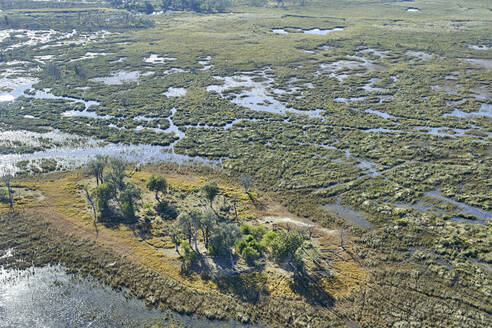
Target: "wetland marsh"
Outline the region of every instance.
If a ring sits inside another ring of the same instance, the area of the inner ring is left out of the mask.
[[[242,223],[267,223],[269,227],[316,226],[313,261],[329,261],[322,288],[299,288],[286,267],[264,263],[263,271],[242,273],[231,283],[211,282],[199,274],[180,277],[163,218],[145,216],[144,203],[138,213],[139,223],[150,221],[153,228],[148,240],[135,233],[124,237],[139,239],[128,261],[137,263],[144,277],[147,271],[177,280],[166,285],[153,276],[148,286],[141,286],[124,272],[96,266],[92,258],[82,264],[97,272],[95,279],[129,288],[129,294],[149,294],[169,289],[199,298],[202,306],[183,305],[168,295],[160,301],[163,308],[201,317],[296,327],[327,327],[330,319],[335,327],[406,327],[431,325],[441,327],[485,327],[491,325],[492,257],[492,7],[489,1],[423,0],[378,3],[369,1],[308,1],[302,6],[286,0],[284,9],[268,1],[266,6],[251,6],[244,1],[235,1],[227,12],[158,11],[159,2],[150,0],[159,14],[150,15],[99,1],[84,3],[22,0],[16,9],[7,0],[0,0],[0,145],[0,175],[15,174],[17,207],[37,218],[37,210],[55,227],[68,216],[78,238],[94,239],[89,206],[80,191],[95,182],[84,177],[84,166],[99,155],[126,160],[136,184],[155,171],[180,181],[168,197],[178,206],[198,207],[199,201],[185,202],[199,190],[199,180],[218,179],[223,203],[215,203],[217,212],[233,216]],[[147,309],[136,300],[122,302],[121,294],[96,286],[97,294],[122,308],[122,316],[141,326],[147,317],[154,320],[160,311]],[[71,289],[86,288],[87,280],[73,284],[60,267],[44,267],[51,280],[61,281]],[[250,176],[255,190],[266,205],[238,191],[238,176]],[[43,236],[59,246],[68,241],[42,234],[42,226],[28,227],[28,219],[21,220],[25,233]],[[121,255],[111,228],[103,228],[101,245]],[[0,236],[0,251],[6,251],[16,244],[8,235]],[[13,222],[5,219],[8,205],[1,203],[2,222],[15,235]],[[57,189],[68,191],[75,209],[69,209]],[[58,264],[57,253],[41,261],[40,265]],[[55,204],[55,200],[65,205],[47,212],[36,208]],[[259,293],[256,300],[244,299],[244,289]],[[106,304],[92,310],[105,320]],[[152,255],[152,262],[139,261],[137,254]],[[140,246],[159,245],[139,254]],[[59,262],[69,267],[74,264],[64,258]],[[275,313],[277,306],[286,306],[282,313]],[[39,241],[22,239],[25,245]],[[144,317],[131,317],[136,310]],[[165,271],[159,261],[170,265]]]

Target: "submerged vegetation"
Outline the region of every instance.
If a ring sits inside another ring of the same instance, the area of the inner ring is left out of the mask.
[[[484,327],[490,325],[492,196],[492,46],[489,3],[485,0],[461,1],[304,1],[0,1],[0,176],[1,225],[9,232],[0,236],[0,250],[14,249],[15,258],[30,263],[38,254],[28,253],[30,243],[46,252],[34,264],[59,263],[91,274],[115,287],[127,287],[151,304],[214,318],[297,327],[356,326],[365,327],[396,326]],[[49,245],[68,245],[65,255]],[[23,267],[1,257],[0,265]],[[43,231],[43,221],[53,230]],[[173,297],[176,291],[186,302]]]

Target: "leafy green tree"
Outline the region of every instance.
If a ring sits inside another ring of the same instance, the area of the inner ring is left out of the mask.
[[[106,159],[102,156],[98,155],[95,159],[90,161],[87,165],[87,172],[92,175],[95,176],[97,185],[101,184],[99,183],[104,183],[103,175],[104,169],[107,163]]]
[[[184,267],[185,265],[185,270],[189,270],[198,260],[198,256],[196,252],[191,248],[190,244],[185,241],[182,241],[180,245],[183,251],[183,254],[181,254],[181,257],[183,261]]]
[[[247,234],[245,238],[236,244],[236,249],[238,253],[242,256],[249,265],[254,265],[256,260],[261,256],[261,252],[264,247],[258,241],[252,234]],[[250,232],[248,229],[244,229],[248,226],[243,225],[241,228],[242,231]]]
[[[217,217],[213,211],[209,210],[202,215],[201,220],[201,228],[203,233],[205,245],[205,248],[208,249],[209,245],[209,241],[211,232],[216,224],[217,220]]]
[[[212,233],[209,247],[210,253],[217,255],[224,255],[228,254],[230,258],[231,266],[234,270],[234,261],[232,253],[232,249],[236,242],[240,239],[241,235],[240,229],[236,225],[223,222],[218,224]]]
[[[260,255],[259,251],[252,247],[248,246],[246,247],[245,247],[241,253],[241,255],[244,259],[249,265],[254,265],[256,264],[256,260],[260,257]]]
[[[176,219],[178,215],[178,212],[176,208],[168,203],[164,201],[160,202],[159,202],[155,208],[158,214],[165,218],[172,220]]]
[[[112,186],[111,186],[107,183],[103,183],[97,187],[96,188],[94,192],[95,197],[97,200],[97,206],[98,210],[101,215],[109,211],[109,202],[114,196],[114,191]]]
[[[188,244],[191,244],[191,241],[193,233],[193,229],[192,225],[191,218],[188,212],[185,212],[180,214],[177,218],[176,224],[187,239],[188,240]]]
[[[303,267],[302,257],[300,256],[299,251],[302,247],[305,239],[301,233],[294,231],[284,232],[284,231],[277,234],[274,239],[270,242],[270,246],[273,256],[279,261],[283,260],[287,260],[287,263],[293,268],[295,276],[298,276]]]
[[[172,243],[175,245],[175,249],[176,253],[180,254],[179,249],[179,245],[181,244],[182,238],[183,235],[179,226],[175,223],[176,224],[171,225],[168,232],[170,238]]]
[[[155,193],[155,198],[159,203],[160,201],[159,196],[159,192],[163,193],[164,195],[167,191],[168,184],[166,180],[163,176],[160,176],[152,175],[149,179],[147,183],[147,187],[150,191],[154,191]]]
[[[197,243],[198,235],[198,234],[201,229],[202,217],[202,213],[196,210],[192,210],[189,214],[190,221],[192,229],[192,236],[195,248],[195,253],[200,254],[198,247],[198,241]]]
[[[217,183],[214,181],[208,181],[202,188],[202,189],[205,194],[205,196],[209,202],[211,208],[213,209],[212,204],[215,198],[218,194],[219,193],[219,189]]]
[[[274,239],[277,237],[277,233],[273,231],[270,231],[264,234],[260,243],[263,248],[269,247]]]
[[[266,233],[266,228],[262,225],[254,225],[242,224],[241,227],[241,233],[244,235],[253,235],[256,240],[261,241],[263,237]]]
[[[141,200],[141,192],[139,188],[133,184],[127,183],[124,187],[119,196],[119,201],[121,205],[121,211],[125,217],[133,218],[135,215],[135,211],[137,207],[137,201]]]
[[[110,165],[111,169],[109,173],[107,173],[104,177],[105,182],[113,188],[113,192],[116,198],[119,192],[123,190],[125,186],[124,180],[127,176],[125,172],[126,164],[125,162],[119,159],[114,158],[110,160]]]

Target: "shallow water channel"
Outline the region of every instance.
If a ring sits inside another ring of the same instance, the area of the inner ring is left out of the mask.
[[[145,324],[159,323],[164,327],[195,327],[199,328],[224,327],[264,327],[260,326],[244,325],[237,322],[218,322],[192,316],[182,315],[169,311],[163,312],[153,308],[146,307],[144,302],[128,295],[128,291],[118,292],[89,279],[68,274],[62,266],[49,266],[41,268],[32,267],[26,270],[6,270],[0,267],[0,327],[140,327]]]
[[[335,204],[326,204],[322,206],[325,210],[329,212],[330,214],[335,215],[343,219],[356,224],[365,228],[373,229],[372,225],[367,219],[367,215],[366,213],[352,208],[346,205],[342,205],[339,198]]]

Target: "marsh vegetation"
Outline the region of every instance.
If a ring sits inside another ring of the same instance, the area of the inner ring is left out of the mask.
[[[188,286],[193,285],[203,292],[234,297],[245,310],[227,314],[226,305],[214,299],[221,315],[216,317],[294,326],[323,326],[323,320],[334,319],[334,325],[356,324],[362,327],[424,325],[482,327],[490,324],[492,189],[492,46],[489,3],[484,0],[468,1],[465,6],[454,0],[372,2],[364,1],[100,1],[0,1],[0,175],[16,175],[0,193],[4,211],[21,209],[35,216],[44,196],[63,203],[54,186],[70,191],[78,209],[58,210],[57,221],[69,216],[72,224],[80,224],[80,237],[91,238],[94,221],[103,237],[125,228],[133,232],[120,239],[155,256],[150,262],[136,261],[142,270],[160,268],[159,261],[172,262],[165,274]],[[86,167],[97,168],[97,160],[104,161],[103,173],[89,177]],[[149,181],[152,174],[167,181],[165,191]],[[214,317],[206,306],[186,310]],[[149,295],[158,288],[130,285]],[[209,187],[203,188],[207,181],[217,181],[215,198]],[[13,242],[1,236],[0,250]],[[272,310],[280,303],[287,307],[281,314]],[[294,245],[295,252],[285,253],[285,243]],[[183,305],[169,300],[169,307],[179,310]],[[307,315],[295,310],[308,303]],[[118,247],[106,240],[106,246],[118,253]],[[39,264],[57,263],[54,256]],[[94,212],[86,195],[93,196]],[[273,305],[257,310],[271,300]]]

